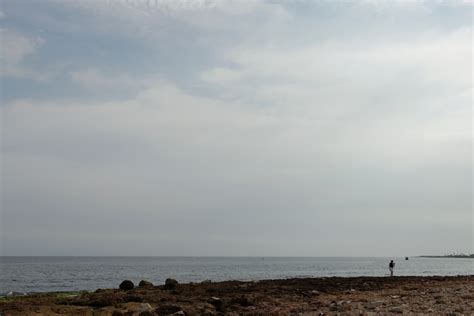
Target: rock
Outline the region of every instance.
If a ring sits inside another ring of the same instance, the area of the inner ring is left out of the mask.
[[[255,305],[254,302],[247,297],[243,296],[239,297],[241,298],[236,298],[232,300],[231,300],[230,304],[237,304],[241,306],[247,307],[249,306],[253,306]]]
[[[341,306],[339,306],[334,302],[333,302],[329,304],[328,307],[330,311],[334,312],[339,311],[341,310]]]
[[[203,309],[201,312],[201,315],[204,316],[213,316],[217,315],[216,312],[212,311],[214,310],[207,309]]]
[[[216,309],[217,311],[221,311],[223,306],[223,303],[221,299],[217,297],[211,297],[208,301],[208,303],[212,304]]]
[[[463,311],[465,310],[461,307],[457,307],[455,310],[454,308],[454,312],[461,313],[465,312]]]
[[[154,285],[150,282],[145,280],[141,280],[138,285],[140,287],[151,287]]]
[[[393,307],[389,309],[389,312],[394,313],[399,313],[399,314],[403,313],[403,309],[400,307]]]
[[[182,311],[182,308],[176,305],[170,304],[166,304],[158,307],[155,311],[156,314],[161,315],[172,315],[178,312]]]
[[[141,304],[140,305],[140,310],[141,312],[146,311],[151,311],[153,310],[152,306],[148,303],[143,303]]]
[[[369,310],[373,310],[382,305],[384,303],[381,301],[373,301],[375,302],[370,302],[364,303],[364,308]]]
[[[176,316],[180,315],[178,316],[184,316],[187,314],[182,310],[180,311],[179,311],[171,315],[178,315]]]
[[[352,306],[349,304],[344,304],[341,309],[342,311],[347,312],[352,310]]]
[[[173,289],[178,285],[178,281],[174,279],[170,278],[168,278],[167,280],[166,278],[165,285],[165,289],[169,290]]]
[[[130,290],[134,288],[134,285],[132,281],[128,280],[124,280],[119,286],[120,289],[123,290]]]

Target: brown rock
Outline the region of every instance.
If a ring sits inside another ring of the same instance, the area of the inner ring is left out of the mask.
[[[158,307],[155,311],[158,315],[171,315],[176,313],[182,311],[182,308],[179,306],[172,304],[166,304]]]
[[[393,307],[389,309],[389,312],[394,313],[401,313],[399,314],[403,313],[403,309],[400,307]]]
[[[150,282],[145,280],[141,280],[138,285],[140,287],[151,287],[154,285]]]

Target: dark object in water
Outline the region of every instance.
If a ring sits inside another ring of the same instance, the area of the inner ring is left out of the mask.
[[[407,257],[405,257],[405,260],[409,260],[409,258]]]

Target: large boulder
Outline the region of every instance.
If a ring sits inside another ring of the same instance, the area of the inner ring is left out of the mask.
[[[138,285],[140,287],[151,287],[154,285],[150,282],[145,280],[141,280]]]
[[[172,289],[176,288],[176,287],[178,283],[178,281],[174,279],[170,278],[168,278],[167,280],[166,278],[165,285],[165,289],[171,290]]]
[[[132,281],[128,280],[124,280],[119,286],[120,289],[123,290],[130,290],[134,288],[134,285]]]

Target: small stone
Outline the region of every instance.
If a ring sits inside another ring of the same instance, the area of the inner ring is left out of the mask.
[[[213,316],[217,315],[213,310],[207,309],[205,309],[201,311],[201,315],[204,316]]]
[[[401,313],[399,314],[403,313],[403,309],[400,307],[393,307],[389,309],[389,312],[394,313]]]
[[[344,304],[341,309],[343,311],[347,312],[352,310],[352,306],[349,304]]]
[[[217,297],[211,297],[208,301],[208,303],[212,304],[218,311],[222,309],[223,305],[223,303],[221,299]]]
[[[340,310],[340,306],[336,306],[338,305],[335,303],[331,303],[329,306],[329,310],[333,312],[338,311]]]
[[[140,306],[140,311],[151,311],[153,309],[151,305],[148,303],[142,303]]]
[[[162,305],[158,307],[155,311],[158,315],[171,315],[176,313],[182,311],[182,308],[176,305],[170,304],[165,304],[167,305]]]
[[[124,280],[119,286],[120,289],[123,290],[130,290],[134,288],[134,285],[132,281],[128,280]]]

